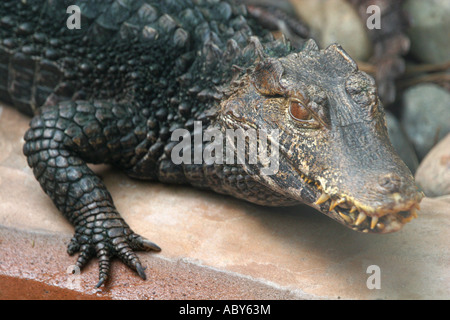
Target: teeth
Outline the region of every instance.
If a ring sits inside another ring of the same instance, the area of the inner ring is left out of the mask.
[[[358,226],[363,222],[364,222],[367,217],[365,213],[364,212],[360,212],[355,223],[356,226]]]
[[[372,218],[370,228],[373,229],[375,228],[378,222],[378,220],[379,218],[375,216],[373,217]]]
[[[417,213],[415,208],[411,208],[409,212],[403,212],[400,214],[396,216],[400,218],[399,220],[404,224],[409,222],[415,218],[417,217]]]
[[[395,201],[396,202],[400,202],[402,199],[402,197],[400,193],[395,193],[393,194],[392,195],[392,196]]]
[[[343,199],[339,199],[341,200],[332,200],[331,204],[330,205],[329,211],[331,211],[337,206],[340,204],[344,203],[347,200]]]
[[[411,216],[414,218],[417,218],[418,216],[417,212],[415,208],[414,208],[409,212],[411,212]]]
[[[353,223],[353,219],[351,217],[344,214],[338,211],[338,213],[348,224],[352,224]]]
[[[337,206],[337,202],[336,200],[332,200],[329,208],[329,211],[331,211]]]
[[[322,193],[322,194],[319,198],[315,203],[317,205],[319,205],[327,201],[330,197],[330,196],[324,193]]]
[[[411,221],[414,217],[411,215],[409,216],[401,219],[402,223],[407,223]]]
[[[379,210],[369,207],[359,208],[356,204],[352,204],[353,201],[347,202],[346,196],[336,200],[330,198],[331,196],[322,191],[322,193],[315,203],[317,205],[323,204],[330,199],[329,211],[333,211],[338,206],[340,206],[336,212],[346,223],[353,226],[352,230],[358,230],[364,232],[369,232],[369,228],[362,230],[356,227],[361,225],[367,218],[369,214],[370,219],[369,220],[369,225],[371,230],[377,229],[381,231],[385,229],[386,225],[380,221],[380,217],[371,215],[376,214],[383,215],[390,212]],[[409,215],[405,217],[400,215],[396,216],[402,223],[406,223],[418,217],[418,212],[420,209],[420,205],[416,202],[409,211]],[[305,177],[306,182],[312,182],[307,177]],[[339,209],[345,209],[344,213],[339,211]]]

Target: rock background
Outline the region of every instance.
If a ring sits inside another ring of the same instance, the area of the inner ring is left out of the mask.
[[[409,139],[413,144],[420,159],[423,159],[437,142],[450,133],[450,92],[435,84],[429,83],[425,83],[409,87],[403,94],[403,101],[401,119],[401,123],[406,132]]]
[[[425,1],[419,0],[406,0],[404,8],[410,15],[411,25],[407,33],[411,40],[411,54],[423,63],[444,63],[449,61],[450,57],[450,1],[446,0],[429,0]]]
[[[427,155],[422,162],[416,173],[416,181],[426,195],[430,197],[436,197],[450,194],[450,133],[445,138],[440,141]]]

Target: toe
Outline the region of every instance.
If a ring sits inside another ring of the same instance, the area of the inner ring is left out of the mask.
[[[81,269],[83,268],[94,255],[94,251],[90,245],[84,244],[86,245],[82,245],[80,249],[80,253],[77,260],[76,265]]]
[[[78,252],[80,251],[80,245],[76,238],[77,237],[73,237],[70,242],[67,248],[67,251],[69,255],[73,255]]]
[[[107,247],[100,243],[96,245],[96,249],[97,255],[99,262],[99,281],[96,286],[97,288],[100,286],[108,279],[110,270],[110,255],[108,249],[107,251]]]

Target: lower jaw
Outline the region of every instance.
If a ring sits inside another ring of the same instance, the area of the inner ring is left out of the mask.
[[[359,205],[345,199],[345,196],[333,195],[335,196],[328,195],[324,192],[320,182],[305,175],[293,165],[294,170],[297,172],[307,188],[309,188],[316,196],[316,201],[310,205],[321,212],[345,225],[353,230],[365,233],[391,233],[399,230],[407,223],[417,217],[417,210],[421,210],[419,204],[423,196],[423,194],[402,204],[398,204],[395,208],[370,208]]]
[[[391,233],[399,230],[407,223],[417,217],[417,212],[420,208],[419,203],[414,201],[397,210],[390,210],[374,209],[368,212],[360,208],[353,204],[349,204],[340,200],[333,200],[331,199],[320,204],[315,203],[320,211],[345,225],[353,230],[365,233]]]
[[[393,209],[388,209],[378,208],[380,209],[365,208],[346,200],[344,196],[330,196],[325,194],[322,189],[319,182],[304,176],[302,176],[305,182],[313,189],[317,195],[316,202],[311,205],[326,215],[336,220],[355,231],[366,233],[390,233],[398,231],[407,223],[417,217],[417,212],[420,208],[419,203],[421,199],[415,200],[411,200],[400,206],[400,205]]]
[[[339,217],[338,220],[346,226],[352,229],[352,230],[364,233],[390,233],[398,231],[408,222],[417,217],[417,213],[412,213],[409,211],[403,211],[398,213],[388,214],[381,217],[371,217],[367,216],[364,221],[361,221],[360,214],[351,216],[350,214],[346,214],[340,211],[338,211],[331,214]],[[325,213],[329,215],[330,213]]]

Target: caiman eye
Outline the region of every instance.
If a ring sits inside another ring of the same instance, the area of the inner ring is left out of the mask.
[[[312,119],[312,117],[311,113],[304,105],[300,100],[298,100],[294,99],[290,101],[289,111],[290,115],[294,120],[301,121],[307,121]]]

